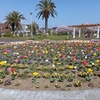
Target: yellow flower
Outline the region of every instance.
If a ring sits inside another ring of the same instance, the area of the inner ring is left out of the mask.
[[[48,54],[48,51],[46,49],[45,53]]]
[[[38,52],[38,49],[35,51]]]
[[[91,54],[93,51],[94,50],[91,50]]]
[[[99,63],[99,60],[94,61],[97,63]]]
[[[42,50],[43,53],[46,53],[44,52],[46,51]]]
[[[65,46],[64,46],[61,48],[65,49]]]
[[[56,63],[59,65],[62,63],[58,62]]]
[[[2,64],[2,66],[6,64],[6,62],[5,61],[1,61],[0,64],[1,66]]]
[[[40,88],[39,84],[38,86],[37,84],[36,88]]]
[[[3,72],[1,69],[0,72]]]
[[[35,77],[39,76],[38,75],[38,72],[34,72],[33,75]]]
[[[8,52],[4,52],[4,55],[8,54],[6,53]]]
[[[71,65],[67,68],[73,69],[75,67]]]
[[[95,53],[92,55],[96,56],[96,53]]]
[[[53,51],[55,50],[51,49],[52,52],[55,52]]]
[[[61,54],[58,54],[58,56],[61,56]]]
[[[54,73],[54,76],[58,76],[58,74],[56,73]]]
[[[0,84],[4,82],[2,81],[4,80],[0,79]]]
[[[88,68],[88,73],[92,74],[91,73],[94,71],[90,68]]]
[[[57,60],[57,58],[55,57],[52,59]]]
[[[82,86],[82,82],[80,81],[76,81],[75,84],[75,86],[79,87]]]

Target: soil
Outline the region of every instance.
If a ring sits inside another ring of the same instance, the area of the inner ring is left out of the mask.
[[[0,88],[14,89],[27,90],[43,90],[41,91],[48,90],[56,91],[60,90],[64,91],[71,90],[85,90],[89,89],[100,88],[100,77],[92,77],[92,80],[89,82],[84,82],[84,81],[83,79],[83,83],[81,87],[75,87],[73,83],[74,82],[71,82],[72,86],[73,87],[66,87],[67,82],[68,83],[67,79],[64,80],[64,82],[59,82],[57,81],[53,83],[52,82],[51,84],[49,79],[39,78],[38,81],[39,79],[39,83],[32,83],[32,78],[28,78],[23,80],[24,79],[20,79],[18,78],[14,80],[11,80],[11,85],[4,86],[4,83],[0,84]],[[61,84],[61,88],[56,88],[55,86],[56,82],[57,84]],[[12,77],[9,75],[8,74],[4,80],[9,79]],[[50,86],[48,87],[50,88],[45,88],[46,85]],[[17,87],[16,84],[18,83],[20,83]],[[36,87],[39,86],[39,88]],[[75,78],[74,81],[76,80]]]

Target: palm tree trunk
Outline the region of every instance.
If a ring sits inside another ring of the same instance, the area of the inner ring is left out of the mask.
[[[17,35],[19,38],[18,27],[17,29]]]
[[[13,35],[15,38],[15,28],[14,30],[15,27],[13,23],[12,28]]]
[[[48,33],[47,34],[48,25],[48,18],[45,18],[45,30],[46,36]]]

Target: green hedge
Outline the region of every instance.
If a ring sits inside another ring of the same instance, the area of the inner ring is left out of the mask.
[[[4,37],[13,37],[13,34],[12,34],[7,33],[2,36]],[[23,34],[19,34],[19,37],[23,37]],[[2,37],[1,33],[0,36],[1,37]],[[18,37],[16,34],[15,37],[17,36]]]

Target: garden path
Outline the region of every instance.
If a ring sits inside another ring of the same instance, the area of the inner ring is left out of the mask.
[[[100,100],[100,89],[82,90],[66,91],[35,91],[23,90],[7,89],[0,88],[0,100]]]

